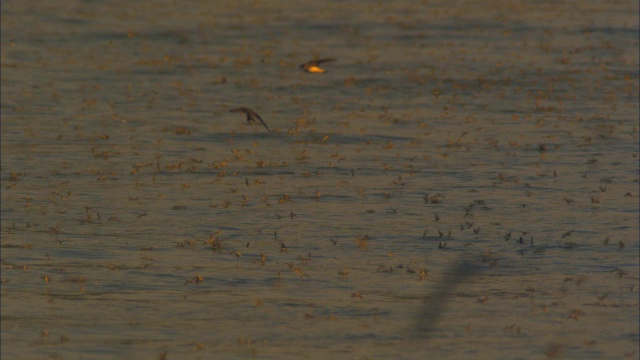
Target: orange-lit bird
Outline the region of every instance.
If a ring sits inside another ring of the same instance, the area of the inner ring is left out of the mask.
[[[248,123],[254,122],[258,119],[267,130],[270,134],[270,130],[267,125],[260,116],[260,115],[251,109],[244,107],[238,107],[240,108],[235,108],[228,111],[231,112],[242,112],[246,114]]]
[[[323,73],[327,71],[319,67],[319,64],[326,62],[336,61],[337,60],[332,58],[328,58],[326,59],[320,59],[312,60],[304,64],[300,65],[300,68],[307,72],[312,73]]]

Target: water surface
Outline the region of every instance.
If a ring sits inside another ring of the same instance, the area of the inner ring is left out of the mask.
[[[532,2],[360,1],[319,3],[278,1],[52,3],[2,2],[2,209],[2,358],[10,358],[340,358],[638,358],[638,198],[638,2]],[[255,109],[273,131],[245,123],[244,115],[227,111],[240,105]],[[297,67],[312,58],[333,58],[324,74],[307,74]]]

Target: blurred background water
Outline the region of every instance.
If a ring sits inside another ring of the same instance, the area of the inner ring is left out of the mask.
[[[638,93],[638,3],[634,1],[583,2],[459,1],[237,1],[37,2],[3,1],[1,6],[2,358],[30,359],[43,358],[357,358],[638,358]],[[244,115],[227,111],[242,105],[257,111],[273,131],[246,123]],[[314,58],[335,58],[320,75],[303,72],[298,66]]]

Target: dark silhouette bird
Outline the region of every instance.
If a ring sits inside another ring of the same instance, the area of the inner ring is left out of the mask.
[[[254,122],[258,119],[267,130],[270,134],[270,130],[267,125],[260,116],[260,115],[251,109],[244,107],[238,107],[240,108],[235,108],[228,111],[231,112],[242,112],[246,114],[248,123]]]
[[[328,58],[326,59],[320,59],[312,60],[304,64],[300,65],[300,68],[307,72],[312,73],[323,73],[327,71],[319,67],[319,64],[326,62],[336,61],[337,60],[332,58]]]

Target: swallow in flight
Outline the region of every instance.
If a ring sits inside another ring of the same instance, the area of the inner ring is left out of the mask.
[[[257,120],[261,122],[262,124],[267,130],[270,134],[270,130],[267,125],[257,113],[251,109],[244,107],[238,107],[240,108],[235,108],[228,111],[231,112],[242,112],[246,114],[248,123],[254,122]]]
[[[304,64],[300,65],[300,68],[307,72],[312,73],[323,73],[327,71],[323,69],[318,66],[318,65],[325,62],[335,61],[337,59],[330,58],[326,58],[328,59],[320,59],[312,60]]]

